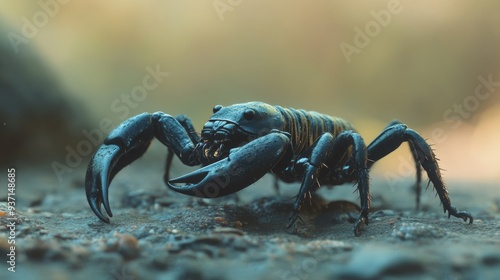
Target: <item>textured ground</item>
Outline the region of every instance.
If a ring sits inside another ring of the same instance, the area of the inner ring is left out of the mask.
[[[266,178],[232,197],[214,200],[196,199],[173,193],[163,186],[161,166],[151,168],[144,159],[125,169],[115,179],[111,187],[110,200],[114,216],[110,225],[103,223],[94,216],[87,204],[83,188],[84,168],[78,169],[59,184],[53,174],[18,167],[16,250],[16,273],[7,271],[5,257],[8,252],[6,216],[1,217],[0,246],[1,258],[0,279],[265,279],[400,279],[496,279],[500,272],[500,191],[497,185],[449,181],[452,202],[457,208],[470,211],[475,219],[472,226],[456,218],[447,219],[438,200],[430,189],[423,194],[421,211],[414,211],[414,196],[411,191],[411,181],[404,181],[397,187],[391,187],[374,174],[372,183],[373,205],[370,223],[358,238],[353,235],[352,218],[358,215],[343,203],[328,203],[333,200],[358,201],[350,185],[322,191],[323,199],[314,198],[314,207],[306,207],[298,234],[292,234],[285,226],[297,185],[281,185],[281,195],[275,195],[271,178]],[[6,205],[3,201],[0,208],[5,211]],[[2,201],[6,198],[2,190]]]

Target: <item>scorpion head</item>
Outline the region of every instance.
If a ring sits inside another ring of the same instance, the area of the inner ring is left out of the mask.
[[[196,149],[201,153],[202,157],[210,161],[217,159],[226,157],[229,153],[230,149],[241,146],[259,137],[267,134],[273,129],[282,129],[283,123],[282,115],[275,107],[261,102],[251,102],[247,103],[237,104],[225,107],[217,104],[213,109],[214,113],[202,129],[200,142],[197,145]]]

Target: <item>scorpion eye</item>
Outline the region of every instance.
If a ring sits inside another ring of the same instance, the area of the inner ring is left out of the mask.
[[[255,115],[255,111],[251,109],[247,109],[247,111],[246,109],[243,115],[246,120],[251,120],[253,119]]]
[[[221,105],[215,105],[213,109],[213,113],[215,113],[219,111],[219,110],[223,108],[223,106]]]

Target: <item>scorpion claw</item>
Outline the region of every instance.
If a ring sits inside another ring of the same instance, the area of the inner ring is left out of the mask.
[[[256,139],[241,147],[237,148],[231,150],[228,157],[180,177],[172,179],[167,182],[168,187],[177,192],[198,197],[207,197],[211,198],[225,196],[236,192],[252,184],[262,177],[276,165],[286,152],[290,141],[288,136],[282,133],[272,133]],[[184,183],[187,185],[181,186],[176,186],[175,183]]]
[[[87,199],[92,210],[98,218],[107,223],[110,222],[108,217],[112,217],[113,215],[109,205],[108,193],[109,183],[113,176],[113,169],[121,154],[119,146],[113,145],[102,145],[92,159],[87,170],[85,186]],[[101,210],[101,204],[103,204],[108,218],[103,214]]]
[[[85,187],[87,200],[93,212],[104,222],[109,223],[109,217],[113,216],[110,206],[108,196],[108,191],[110,183],[114,176],[123,168],[141,156],[146,150],[154,135],[153,126],[153,116],[148,113],[143,113],[125,121],[114,129],[108,136],[93,156],[88,166],[85,183]],[[101,204],[103,205],[107,216],[102,213]]]

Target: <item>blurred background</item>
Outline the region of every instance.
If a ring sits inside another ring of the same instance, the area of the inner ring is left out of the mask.
[[[0,142],[0,166],[35,166],[50,173],[61,181],[74,168],[85,167],[92,153],[109,129],[127,118],[143,112],[163,111],[173,115],[184,113],[191,117],[198,131],[210,116],[214,105],[225,105],[255,100],[283,106],[317,111],[342,117],[351,121],[369,143],[393,119],[399,119],[418,131],[433,144],[447,178],[462,180],[500,180],[498,160],[500,156],[500,97],[500,2],[496,1],[356,1],[212,1],[97,1],[42,0],[38,1],[0,1],[0,8]],[[405,146],[375,166],[374,174],[390,180],[412,175],[409,150]],[[164,157],[165,148],[154,146],[161,151],[157,157]]]

